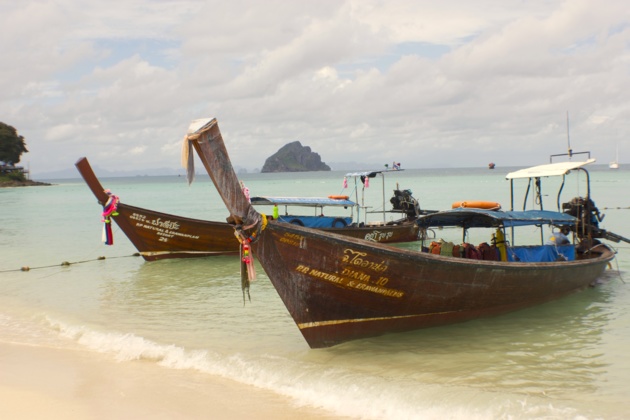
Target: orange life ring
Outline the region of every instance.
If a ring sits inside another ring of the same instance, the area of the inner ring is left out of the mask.
[[[501,205],[497,202],[481,201],[463,201],[459,202],[455,202],[451,205],[453,209],[458,208],[474,208],[478,209],[497,210],[501,209]]]
[[[328,198],[338,200],[346,200],[350,197],[346,195],[329,195]]]

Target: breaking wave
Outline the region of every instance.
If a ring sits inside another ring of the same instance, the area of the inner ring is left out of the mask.
[[[188,349],[175,345],[161,344],[130,333],[102,332],[81,326],[73,326],[49,319],[50,324],[65,338],[69,339],[90,350],[111,355],[120,362],[131,362],[135,360],[152,361],[163,368],[195,371],[218,376],[263,389],[291,398],[297,406],[308,406],[325,410],[339,416],[366,419],[394,418],[399,419],[472,419],[509,418],[513,419],[539,417],[550,418],[586,418],[579,415],[575,409],[556,407],[546,399],[515,394],[511,396],[481,389],[420,383],[416,381],[393,380],[362,372],[264,354],[253,356],[236,353],[224,354],[208,349]]]

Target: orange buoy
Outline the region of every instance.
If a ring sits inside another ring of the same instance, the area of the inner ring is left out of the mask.
[[[478,209],[497,210],[501,209],[501,204],[496,202],[482,201],[462,201],[460,202],[455,202],[452,204],[452,208],[474,208]]]
[[[329,195],[328,198],[338,200],[346,200],[350,197],[346,195]]]

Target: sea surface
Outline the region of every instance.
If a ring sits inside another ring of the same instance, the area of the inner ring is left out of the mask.
[[[114,226],[114,246],[102,244],[101,207],[77,173],[77,179],[47,180],[52,186],[0,189],[0,340],[45,347],[78,348],[104,354],[122,363],[147,363],[165,371],[189,372],[191,377],[217,376],[278,393],[297,406],[313,406],[327,411],[332,416],[368,419],[603,419],[628,418],[630,410],[630,245],[611,243],[618,253],[610,268],[599,280],[599,285],[554,302],[511,314],[454,325],[349,342],[328,349],[309,349],[260,265],[248,299],[241,290],[238,257],[223,257],[145,262],[122,232]],[[423,209],[446,209],[455,201],[472,200],[499,201],[505,210],[510,208],[510,184],[505,173],[518,168],[407,169],[385,176],[384,186],[379,178],[372,179],[365,203],[373,212],[381,209],[384,188],[387,208],[393,188],[411,189]],[[101,183],[128,204],[190,217],[224,221],[228,214],[208,176],[200,175],[190,187],[183,177],[102,178]],[[619,171],[595,164],[590,168],[591,196],[605,216],[602,227],[630,238],[630,167],[622,165]],[[354,183],[342,190],[343,172],[278,174],[245,174],[240,177],[253,195],[307,195],[352,194]],[[542,180],[547,209],[556,208],[558,182]],[[561,201],[586,193],[583,184],[566,182]],[[515,207],[523,206],[523,188],[519,188]],[[453,233],[437,231],[437,238]]]

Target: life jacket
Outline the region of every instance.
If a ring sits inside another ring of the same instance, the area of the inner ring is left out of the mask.
[[[496,247],[492,247],[487,243],[485,242],[480,244],[478,248],[481,255],[481,259],[486,260],[496,261],[499,259],[498,256]]]
[[[464,249],[459,245],[454,245],[453,248],[452,253],[453,257],[463,257],[462,253],[460,252]]]
[[[453,250],[454,244],[451,242],[442,242],[441,245],[440,251],[440,255],[447,256],[453,256]]]
[[[470,259],[481,259],[481,255],[478,249],[473,245],[468,243],[467,243],[462,244],[462,245],[464,249],[464,257]]]

